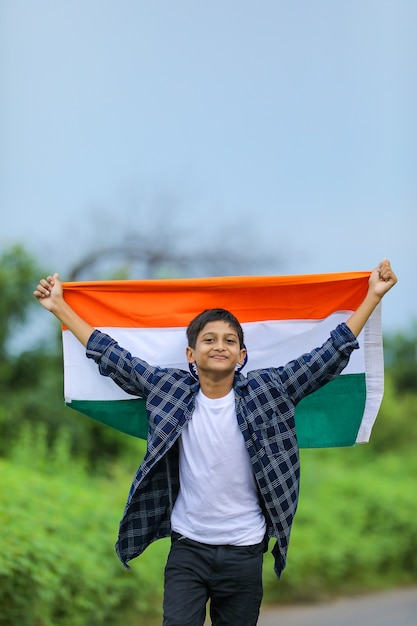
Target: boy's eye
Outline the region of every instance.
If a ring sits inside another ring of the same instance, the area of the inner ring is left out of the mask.
[[[227,338],[223,341],[225,341],[225,343],[232,344],[236,343],[236,339],[232,338]],[[204,342],[209,343],[213,343],[215,340],[215,338],[210,337],[206,337],[204,340]]]

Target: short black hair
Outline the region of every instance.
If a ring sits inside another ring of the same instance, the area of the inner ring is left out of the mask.
[[[198,335],[209,322],[219,321],[223,321],[230,325],[236,332],[239,340],[240,348],[244,348],[244,335],[242,327],[238,320],[230,311],[219,308],[212,309],[207,309],[196,316],[189,324],[186,332],[189,346],[194,349],[196,345]]]

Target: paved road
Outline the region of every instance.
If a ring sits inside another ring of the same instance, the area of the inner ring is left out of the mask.
[[[330,603],[315,605],[289,607],[272,609],[266,607],[262,612],[257,626],[417,626],[417,588],[390,591],[385,593],[369,595],[347,599],[336,600]]]

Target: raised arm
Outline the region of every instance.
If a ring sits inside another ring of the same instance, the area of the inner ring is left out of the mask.
[[[364,299],[357,309],[348,320],[346,324],[357,338],[368,319],[382,298],[397,282],[397,278],[391,267],[390,262],[385,258],[372,272],[369,281],[368,291]]]
[[[64,301],[62,284],[57,273],[52,276],[49,276],[45,279],[41,279],[36,289],[33,294],[44,308],[54,314],[74,335],[85,347],[94,329],[86,322]]]

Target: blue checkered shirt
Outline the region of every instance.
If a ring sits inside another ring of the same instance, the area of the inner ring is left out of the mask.
[[[245,375],[236,373],[234,384],[237,420],[251,461],[267,526],[266,539],[277,538],[272,551],[275,559],[275,572],[279,578],[284,569],[292,524],[298,503],[300,466],[294,415],[296,406],[300,400],[339,375],[348,362],[351,353],[358,345],[355,336],[343,322],[331,334],[330,338],[320,347],[281,367],[254,370]],[[122,348],[108,335],[95,330],[88,341],[87,356],[95,360],[102,375],[111,377],[126,393],[145,397],[149,422],[146,454],[133,480],[119,530],[116,551],[125,568],[130,560],[140,555],[152,541],[171,535],[170,515],[179,491],[179,452],[178,441],[184,428],[192,418],[199,384],[184,370],[151,366]]]

